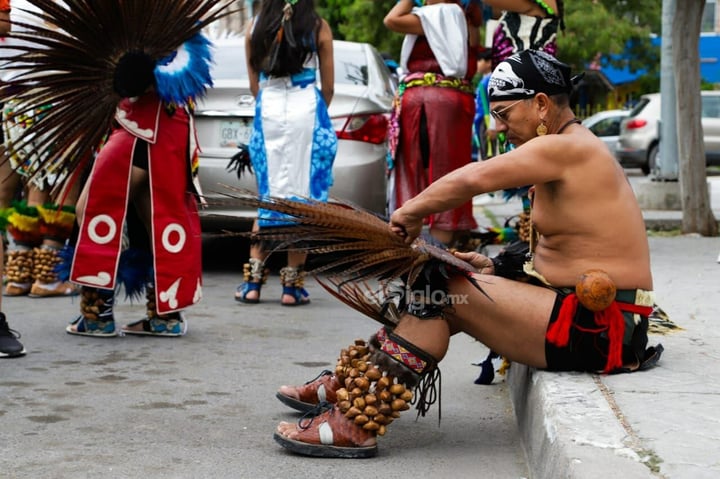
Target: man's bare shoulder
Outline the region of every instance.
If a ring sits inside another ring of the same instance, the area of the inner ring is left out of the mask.
[[[595,135],[584,127],[578,125],[574,131],[563,134],[559,134],[539,136],[526,143],[527,150],[538,152],[552,161],[567,162],[576,163],[581,160],[586,160],[596,156],[605,157],[613,157],[603,142]]]

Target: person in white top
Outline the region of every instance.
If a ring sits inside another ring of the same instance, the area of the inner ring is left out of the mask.
[[[332,33],[328,23],[317,14],[312,0],[268,0],[262,3],[260,14],[249,24],[246,35],[246,52],[251,91],[256,97],[256,111],[249,151],[260,195],[290,198],[310,198],[317,201],[327,201],[332,181],[332,169],[337,149],[337,138],[328,114],[328,107],[333,97],[334,79]],[[245,303],[259,303],[260,289],[267,276],[264,263],[270,248],[257,242],[252,242],[248,264],[244,264],[244,281],[235,290],[235,300]],[[300,306],[310,303],[309,295],[304,288],[304,264],[307,254],[289,250],[287,264],[280,272],[283,289],[280,303],[285,306]],[[272,212],[260,210],[253,230],[288,225],[287,219]],[[320,79],[319,89],[317,82],[318,72]]]

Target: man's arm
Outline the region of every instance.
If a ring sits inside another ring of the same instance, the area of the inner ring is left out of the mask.
[[[423,217],[456,208],[480,194],[550,182],[561,179],[566,166],[573,156],[567,152],[572,149],[572,140],[561,139],[556,134],[543,137],[538,137],[506,153],[481,162],[473,162],[449,173],[431,184],[419,194],[405,203],[391,215],[390,229],[410,243],[421,233]]]
[[[10,11],[11,9],[9,0],[0,0],[0,37],[5,36],[11,31],[10,16]]]

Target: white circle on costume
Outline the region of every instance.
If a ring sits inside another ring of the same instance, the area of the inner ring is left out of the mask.
[[[183,248],[185,244],[186,240],[186,235],[185,231],[182,226],[176,223],[170,223],[164,230],[162,236],[162,245],[168,252],[172,253],[176,253],[180,252]],[[177,241],[173,244],[170,243],[169,235],[175,231],[179,237]]]
[[[100,244],[105,244],[110,242],[115,236],[117,232],[117,226],[114,220],[109,215],[101,214],[92,218],[88,225],[88,234],[93,242]],[[104,235],[99,235],[97,232],[97,227],[101,224],[107,224],[109,231]]]

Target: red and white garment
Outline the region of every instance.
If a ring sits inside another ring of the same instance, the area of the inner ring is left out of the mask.
[[[190,160],[197,151],[191,117],[183,107],[177,107],[171,114],[154,92],[139,97],[123,100],[118,107],[115,118],[118,124],[97,157],[89,179],[87,202],[71,270],[71,280],[82,285],[114,290],[122,244],[122,230],[128,207],[130,182],[136,142],[146,141],[152,218],[151,242],[152,246],[157,313],[164,314],[181,310],[200,301],[202,294],[201,235],[196,198],[190,178]]]

